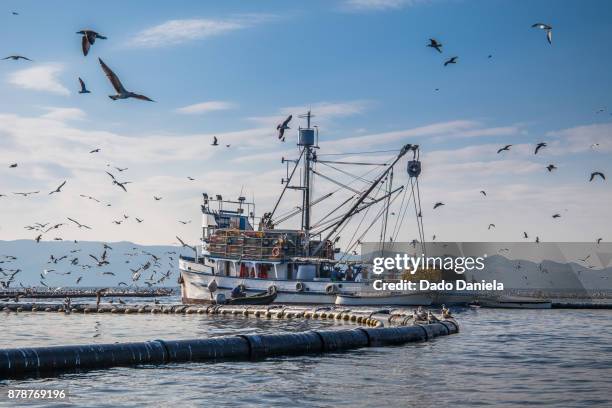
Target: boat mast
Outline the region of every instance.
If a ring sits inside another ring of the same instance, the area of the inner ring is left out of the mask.
[[[309,256],[310,252],[309,240],[310,236],[311,210],[311,197],[312,183],[311,178],[312,168],[311,164],[315,155],[313,149],[318,148],[315,144],[314,130],[311,126],[311,119],[313,116],[310,110],[305,114],[298,117],[307,119],[307,128],[299,128],[299,136],[298,145],[303,146],[304,166],[303,179],[301,188],[303,193],[302,210],[302,229],[305,233],[306,241],[305,245],[306,255]]]

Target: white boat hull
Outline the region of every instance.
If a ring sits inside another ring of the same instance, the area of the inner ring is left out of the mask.
[[[227,298],[231,298],[231,291],[239,285],[243,285],[246,294],[251,295],[268,291],[272,285],[276,288],[277,296],[274,303],[299,304],[337,304],[337,295],[373,294],[380,295],[380,292],[374,292],[370,282],[334,281],[305,281],[250,278],[216,275],[213,267],[180,258],[179,265],[182,281],[181,285],[182,299],[183,303],[211,303],[217,294],[222,294]],[[433,298],[429,295],[415,293],[402,295],[401,303],[382,303],[380,299],[376,302],[367,304],[410,305],[430,305]],[[208,285],[214,280],[216,288],[213,293],[209,290]],[[333,285],[334,290],[328,293],[330,285]],[[298,282],[303,286],[302,290],[298,290]],[[398,299],[393,299],[394,302],[401,301]]]
[[[369,284],[357,282],[304,281],[245,278],[226,276],[214,275],[211,267],[201,264],[180,259],[179,265],[182,281],[181,287],[183,303],[210,303],[217,294],[222,294],[229,298],[233,289],[240,285],[244,286],[246,294],[250,295],[267,291],[274,285],[277,292],[276,303],[309,304],[334,304],[336,297],[336,293],[327,293],[327,287],[334,284],[337,292],[354,293],[367,288]],[[212,295],[208,288],[208,284],[214,280],[217,288]],[[297,290],[297,282],[302,282],[303,290]]]
[[[504,299],[479,299],[479,303],[481,307],[488,308],[522,309],[551,309],[552,305],[552,301],[536,299],[502,298]]]

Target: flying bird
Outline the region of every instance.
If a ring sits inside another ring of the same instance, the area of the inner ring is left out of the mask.
[[[446,66],[450,64],[456,64],[457,62],[458,57],[456,56],[454,56],[444,62],[444,66]]]
[[[495,228],[496,227],[495,224],[491,223],[490,225],[489,223],[488,230],[490,230],[491,228]]]
[[[101,149],[99,148],[97,148],[92,150],[88,153],[92,154],[95,153],[99,153]]]
[[[289,124],[292,119],[292,115],[289,115],[283,122],[277,125],[278,137],[279,140],[285,141],[285,138],[284,133],[286,129],[290,129]]]
[[[19,55],[11,55],[6,57],[2,59],[5,60],[11,59],[16,61],[17,60],[21,59],[29,61],[33,61],[32,60],[26,57]]]
[[[17,168],[18,166],[18,164],[17,163],[13,163],[9,165],[9,168]]]
[[[96,32],[92,30],[84,29],[76,33],[82,35],[82,51],[84,56],[87,56],[90,48],[95,42],[96,39],[107,39],[107,37],[103,36]]]
[[[142,223],[144,220],[143,219],[139,219],[137,216],[135,219],[138,223]]]
[[[117,93],[116,95],[108,95],[112,100],[132,98],[148,101],[155,102],[146,96],[129,91],[126,90],[115,73],[99,58],[100,65]]]
[[[535,153],[533,154],[537,154],[540,149],[547,146],[547,143],[543,142],[539,142],[541,143],[538,143],[535,149]]]
[[[591,182],[596,178],[594,177],[599,176],[603,179],[601,180],[605,180],[605,175],[601,172],[592,172],[589,181]]]
[[[115,177],[108,171],[106,172],[112,179],[113,184],[118,186],[126,192],[127,192],[127,190],[125,186],[125,184],[127,184],[132,183],[128,181],[124,182],[121,182],[117,181]]]
[[[189,176],[186,178],[191,181],[194,181],[196,179]]]
[[[436,209],[441,206],[444,206],[445,204],[441,202],[436,202],[434,206],[433,205],[433,209]]]
[[[38,191],[33,191],[31,192],[15,192],[12,194],[19,195],[23,195],[21,196],[26,197],[33,194],[37,194],[40,192]]]
[[[536,23],[532,25],[532,28],[537,28],[545,31],[546,33],[546,37],[549,44],[552,44],[552,26],[542,23]]]
[[[66,184],[66,181],[64,181],[64,182],[60,184],[57,188],[49,193],[49,195],[51,195],[55,193],[59,193],[61,192],[61,188]]]
[[[527,239],[528,239],[528,236],[527,232],[522,233],[524,234],[524,238]]]
[[[79,94],[81,94],[90,93],[90,91],[86,89],[86,86],[82,78],[78,77],[78,78],[80,85],[81,89],[79,90]]]
[[[440,53],[442,53],[441,47],[444,46],[435,39],[431,38],[429,40],[429,44],[427,44],[427,47],[430,47],[435,49]]]
[[[153,196],[155,197],[153,197],[155,201],[159,201],[162,200],[163,197]]]
[[[558,168],[553,164],[550,164],[546,167],[549,172],[551,172],[556,169]]]
[[[182,247],[190,248],[197,252],[195,246],[191,246],[185,243],[180,237],[176,236],[177,240],[178,240]]]
[[[509,151],[511,146],[513,145],[507,145],[502,148],[498,149],[497,153],[499,154],[500,153],[503,151]]]
[[[84,228],[89,229],[91,230],[92,228],[84,224],[82,224],[77,221],[76,220],[69,217],[67,217],[67,219],[74,223],[80,228]]]
[[[561,216],[561,215],[557,213],[553,215],[552,218],[560,218]]]
[[[486,197],[487,196],[486,191],[482,190],[479,192],[484,196]]]
[[[210,144],[213,146],[218,146],[219,144],[218,145],[218,140],[216,136],[213,136],[213,142]]]

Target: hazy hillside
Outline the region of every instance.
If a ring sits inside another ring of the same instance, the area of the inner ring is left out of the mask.
[[[19,282],[27,286],[31,285],[40,286],[41,279],[49,286],[115,286],[122,281],[132,285],[132,274],[131,270],[150,262],[150,267],[142,273],[136,284],[140,286],[146,286],[145,281],[156,282],[170,270],[170,277],[161,282],[159,286],[176,286],[179,254],[192,255],[192,250],[171,246],[143,246],[127,242],[115,242],[107,243],[112,249],[107,250],[108,265],[98,266],[96,261],[88,255],[92,254],[100,259],[104,250],[103,242],[90,242],[56,241],[36,243],[32,240],[17,240],[15,241],[0,241],[0,280],[6,279],[3,273],[12,274],[11,270],[22,269],[20,273],[16,275],[11,287],[19,287]],[[55,263],[49,260],[52,254],[55,259],[67,257]],[[78,277],[82,277],[81,281],[76,285]],[[159,258],[157,263],[152,255]],[[7,257],[17,257],[14,261]],[[46,276],[44,281],[40,275]]]

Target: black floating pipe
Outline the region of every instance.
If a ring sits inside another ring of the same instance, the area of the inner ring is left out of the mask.
[[[458,333],[458,325],[453,321],[444,321],[430,324],[389,328],[359,328],[344,330],[311,331],[296,333],[230,336],[208,339],[182,340],[156,340],[144,342],[24,348],[0,349],[0,379],[17,378],[75,370],[97,369],[121,366],[131,366],[148,364],[157,365],[170,363],[229,360],[234,359],[241,360],[258,359],[273,356],[304,354],[339,351],[371,346],[393,345],[426,340],[439,336]]]

